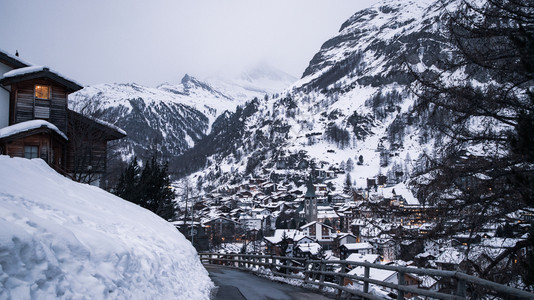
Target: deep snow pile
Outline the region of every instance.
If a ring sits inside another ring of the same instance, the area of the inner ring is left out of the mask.
[[[26,299],[83,298],[102,299],[106,298],[135,299],[208,299],[213,284],[201,264],[194,248],[173,226],[149,211],[121,199],[96,187],[76,183],[58,174],[40,159],[30,160],[0,156],[0,299]]]

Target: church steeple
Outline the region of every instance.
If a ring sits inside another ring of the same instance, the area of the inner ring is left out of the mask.
[[[307,189],[306,193],[304,197],[304,214],[306,219],[308,223],[310,222],[317,221],[317,201],[315,191],[313,184],[311,176],[307,184]]]
[[[311,177],[310,178],[307,183],[307,189],[306,193],[304,197],[307,199],[316,198],[315,189],[313,185]]]

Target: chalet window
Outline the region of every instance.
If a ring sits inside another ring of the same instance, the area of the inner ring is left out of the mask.
[[[28,159],[37,158],[39,157],[39,147],[37,146],[24,146],[24,157]]]
[[[50,86],[42,85],[35,85],[35,98],[40,99],[50,100]]]

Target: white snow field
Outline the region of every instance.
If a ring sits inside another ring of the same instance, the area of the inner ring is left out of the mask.
[[[151,212],[115,196],[99,188],[74,182],[58,174],[40,159],[11,158],[0,155],[0,299],[209,299],[213,284],[198,258],[197,252],[185,238],[170,224]]]

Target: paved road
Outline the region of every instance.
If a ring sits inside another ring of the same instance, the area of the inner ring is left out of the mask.
[[[214,300],[240,300],[244,299],[251,300],[259,300],[263,299],[268,300],[272,299],[281,300],[296,300],[300,299],[313,300],[324,300],[331,299],[319,294],[316,294],[306,289],[277,282],[266,279],[247,272],[216,266],[205,266],[209,273],[212,280],[219,288]]]

